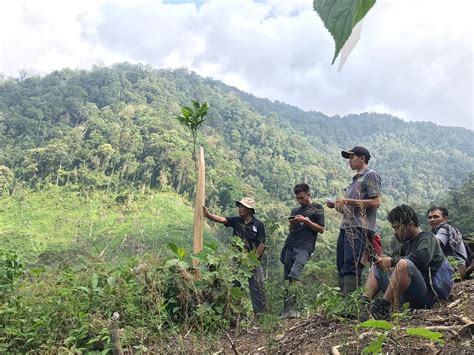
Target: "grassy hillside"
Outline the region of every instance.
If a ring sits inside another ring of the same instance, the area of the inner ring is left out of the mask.
[[[22,259],[31,263],[36,261],[47,264],[59,262],[73,264],[84,258],[109,261],[119,259],[125,256],[142,256],[146,254],[158,255],[167,252],[167,243],[171,242],[191,250],[193,229],[193,212],[188,202],[175,193],[156,193],[145,195],[131,193],[120,195],[96,191],[85,196],[79,192],[53,186],[48,189],[32,193],[25,191],[13,197],[7,196],[0,197],[0,249],[15,251]],[[217,241],[207,230],[205,237],[207,241]]]

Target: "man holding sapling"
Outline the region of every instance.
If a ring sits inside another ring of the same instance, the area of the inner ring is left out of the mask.
[[[292,284],[300,281],[302,272],[306,263],[315,249],[315,245],[318,233],[324,233],[324,215],[323,206],[312,202],[310,191],[310,187],[305,183],[295,185],[294,190],[295,198],[300,206],[291,210],[289,218],[289,232],[280,256],[280,260],[284,265],[284,279],[289,281],[288,287],[285,291],[284,308],[281,318],[283,319],[300,317],[295,308],[296,298]]]
[[[423,232],[419,226],[418,216],[410,206],[400,205],[390,211],[387,218],[393,228],[395,237],[402,245],[390,256],[378,257],[371,269],[366,284],[366,293],[362,299],[366,302],[372,301],[379,292],[383,292],[383,298],[375,300],[371,306],[366,306],[360,315],[361,321],[367,320],[370,315],[376,319],[389,319],[392,309],[397,310],[399,306],[408,302],[412,308],[431,308],[437,299],[447,299],[451,292],[453,283],[452,279],[453,271],[445,258],[439,243],[434,234],[430,232]]]
[[[336,248],[337,256],[338,283],[342,293],[347,294],[354,291],[362,284],[361,277],[364,264],[363,256],[367,246],[371,242],[376,230],[376,214],[381,202],[381,179],[377,172],[367,167],[371,156],[367,149],[359,145],[350,150],[340,152],[343,158],[348,159],[351,169],[357,171],[351,183],[345,190],[345,196],[336,199],[336,201],[327,200],[326,205],[330,208],[336,208],[343,216]]]
[[[233,235],[239,236],[243,242],[247,251],[255,250],[257,256],[260,260],[265,250],[265,241],[266,237],[264,224],[259,220],[254,217],[255,213],[255,200],[245,197],[235,203],[238,208],[238,216],[228,217],[224,217],[209,213],[208,208],[203,206],[205,217],[213,221],[224,224],[227,227],[233,227]],[[264,282],[263,267],[260,265],[253,270],[253,274],[249,280],[249,291],[254,313],[257,315],[265,312]]]

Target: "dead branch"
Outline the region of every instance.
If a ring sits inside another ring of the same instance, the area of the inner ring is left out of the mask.
[[[363,333],[358,336],[358,340],[352,341],[338,345],[332,347],[331,350],[331,355],[340,355],[339,349],[343,347],[356,344],[361,340],[370,335],[378,335],[381,333],[379,332],[365,332],[367,333]]]
[[[465,316],[463,316],[453,315],[453,317],[460,321],[464,324],[468,325],[469,324],[474,323],[472,320]]]
[[[463,300],[461,299],[457,299],[457,300],[453,302],[448,305],[447,306],[448,309],[450,309],[457,305],[458,304]]]
[[[438,315],[438,318],[432,318],[426,319],[427,322],[438,323],[444,323],[448,321],[449,319],[450,318],[440,317]]]
[[[127,233],[121,243],[120,247],[118,248],[123,249],[125,244],[125,243],[128,238],[128,234]]]
[[[236,345],[234,341],[232,339],[228,333],[229,332],[226,332],[226,336],[230,343],[235,355],[239,355],[239,353],[236,347]]]
[[[447,326],[427,326],[422,328],[424,329],[434,331],[449,331],[453,330],[457,331],[461,329],[463,327],[459,325],[449,325]],[[401,328],[405,330],[409,328]]]

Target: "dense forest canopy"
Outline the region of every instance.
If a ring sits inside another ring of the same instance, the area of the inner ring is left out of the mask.
[[[258,98],[216,81],[203,78],[186,70],[157,70],[150,67],[124,63],[108,68],[97,67],[90,71],[64,69],[42,77],[27,77],[0,80],[0,158],[3,191],[12,191],[20,185],[38,188],[45,184],[65,185],[76,184],[86,189],[95,188],[119,190],[129,187],[171,189],[191,197],[193,191],[194,179],[190,140],[185,130],[172,119],[179,111],[179,106],[189,104],[191,97],[210,104],[209,122],[203,129],[201,144],[205,147],[208,170],[208,204],[225,209],[232,207],[232,201],[241,194],[255,195],[262,202],[289,201],[293,184],[304,180],[311,184],[318,196],[333,196],[341,193],[351,172],[338,152],[343,148],[349,148],[357,144],[368,146],[374,156],[371,164],[382,176],[384,192],[390,202],[424,203],[434,200],[449,187],[458,186],[474,167],[474,133],[467,129],[437,126],[431,123],[407,123],[393,116],[370,113],[330,118],[319,112],[306,112],[285,104]]]

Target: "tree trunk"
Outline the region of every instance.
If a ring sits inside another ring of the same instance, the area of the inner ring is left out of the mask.
[[[197,176],[198,174],[197,184],[195,204],[194,219],[194,234],[193,253],[196,254],[202,250],[203,246],[203,230],[204,222],[203,207],[205,204],[205,168],[204,151],[203,147],[199,147],[198,157],[197,162]],[[193,264],[196,265],[198,264],[198,260],[193,258]]]

